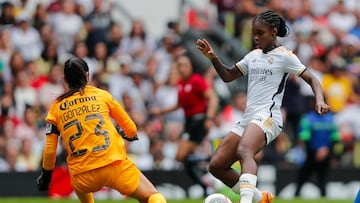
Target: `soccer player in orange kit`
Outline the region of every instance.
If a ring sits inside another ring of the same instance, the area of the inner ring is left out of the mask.
[[[64,67],[64,79],[66,86],[66,92],[59,96],[50,108],[46,120],[47,124],[46,133],[46,143],[44,148],[42,166],[43,170],[37,180],[38,188],[41,191],[49,189],[52,172],[56,159],[56,150],[59,137],[60,135],[66,145],[68,154],[67,161],[71,177],[71,184],[78,197],[82,203],[94,203],[93,193],[105,186],[119,191],[121,194],[135,198],[142,203],[166,203],[164,196],[158,192],[154,186],[142,173],[127,156],[123,138],[127,140],[132,141],[137,139],[137,128],[135,124],[129,116],[115,99],[107,91],[88,85],[89,75],[89,69],[87,63],[79,57],[74,57],[67,60]],[[111,118],[123,129],[123,133],[119,134],[115,127]]]

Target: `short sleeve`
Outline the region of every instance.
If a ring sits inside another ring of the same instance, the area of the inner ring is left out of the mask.
[[[285,71],[283,72],[286,72],[294,74],[298,76],[299,76],[306,70],[306,66],[302,64],[298,57],[294,54],[291,52],[289,52],[285,57],[284,65]]]
[[[256,54],[261,50],[257,49],[253,51],[252,51],[249,53],[245,55],[246,56],[234,65],[240,70],[240,71],[243,75],[247,75],[249,71],[249,65],[251,61],[253,61],[254,58],[256,58]]]
[[[193,82],[193,87],[197,93],[198,92],[201,93],[205,91],[209,88],[210,88],[210,86],[208,82],[201,76],[197,74],[194,74],[192,82]]]
[[[47,123],[50,123],[56,126],[57,125],[56,116],[56,111],[57,111],[55,107],[56,107],[56,103],[53,103],[50,107],[47,115],[45,120],[46,120]]]

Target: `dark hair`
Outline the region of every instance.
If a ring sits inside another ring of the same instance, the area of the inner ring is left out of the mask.
[[[64,69],[64,75],[66,81],[67,81],[70,90],[57,97],[58,102],[59,101],[72,95],[76,92],[80,92],[80,94],[83,94],[83,90],[87,83],[87,74],[89,70],[87,63],[82,59],[78,57],[72,57],[65,62]]]
[[[286,24],[285,19],[276,13],[272,11],[266,11],[259,14],[255,17],[253,21],[258,21],[266,24],[272,28],[277,28],[278,31],[276,36],[283,37],[287,36],[289,32],[289,28]]]

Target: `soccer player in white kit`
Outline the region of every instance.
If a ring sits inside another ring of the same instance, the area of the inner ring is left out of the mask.
[[[282,130],[283,122],[280,109],[283,97],[285,85],[289,74],[294,74],[300,77],[310,85],[314,93],[316,100],[316,110],[319,114],[323,114],[329,111],[329,106],[325,103],[320,82],[314,76],[300,61],[298,57],[284,47],[276,44],[276,37],[286,37],[289,31],[283,18],[270,10],[259,14],[253,19],[252,26],[253,39],[257,48],[248,53],[245,57],[231,67],[224,65],[217,56],[212,47],[206,39],[197,39],[196,46],[212,63],[217,72],[224,82],[230,82],[242,76],[248,76],[247,104],[244,119],[239,121],[230,131],[220,144],[213,156],[210,162],[209,171],[235,192],[240,194],[241,199],[240,203],[250,203],[254,202],[271,203],[273,200],[273,195],[269,192],[262,192],[256,188],[257,180],[257,164],[255,160],[255,155],[278,136]],[[235,161],[240,161],[241,165],[241,174],[231,168]]]

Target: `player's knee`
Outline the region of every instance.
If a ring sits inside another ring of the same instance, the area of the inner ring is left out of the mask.
[[[209,172],[214,176],[218,178],[223,172],[222,168],[220,167],[222,166],[213,161],[211,161],[208,167]]]
[[[166,203],[165,197],[161,194],[159,193],[155,193],[151,195],[148,199],[148,203]]]
[[[236,156],[237,156],[239,160],[243,160],[249,157],[254,156],[249,148],[249,147],[243,145],[239,145],[236,151]]]

